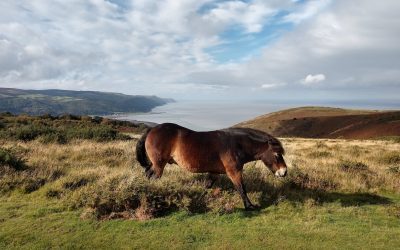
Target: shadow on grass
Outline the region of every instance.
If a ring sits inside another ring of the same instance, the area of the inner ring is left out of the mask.
[[[249,178],[244,180],[246,187],[248,193],[254,192],[261,193],[257,202],[262,208],[277,204],[284,200],[297,203],[303,203],[311,199],[315,201],[315,204],[320,205],[327,203],[339,203],[344,207],[355,206],[392,204],[393,202],[389,198],[372,193],[364,192],[359,192],[351,193],[335,191],[333,190],[338,186],[334,183],[328,185],[326,180],[319,180],[320,185],[313,183],[307,175],[299,175],[295,173],[296,176],[289,176],[279,187],[275,187],[261,175],[253,175]],[[224,190],[230,190],[235,191],[231,181],[225,176],[220,176],[219,180],[214,184],[214,188],[218,187]],[[204,177],[196,177],[199,178],[206,178]]]
[[[303,204],[311,199],[314,199],[317,206],[321,206],[325,203],[340,203],[342,207],[355,207],[367,205],[385,205],[393,203],[389,198],[369,193],[350,193],[330,192],[319,190],[304,189],[302,190],[287,190],[288,193],[284,192],[277,196],[273,196],[269,199],[263,200],[262,198],[260,201],[260,209],[262,209],[278,203],[282,200],[287,200],[291,202],[298,202]],[[242,217],[254,217],[259,215],[258,210],[252,211],[247,211],[241,208],[240,212]],[[265,194],[261,195],[264,196]]]
[[[338,202],[344,207],[354,206],[375,205],[380,205],[391,204],[392,202],[389,198],[375,194],[365,192],[355,193],[350,193],[334,192],[315,189],[309,189],[286,189],[281,193],[266,201],[261,202],[262,206],[268,206],[274,204],[276,204],[280,197],[284,197],[282,199],[291,201],[292,202],[304,203],[306,201],[313,199],[315,203],[321,205],[325,203],[334,203]]]

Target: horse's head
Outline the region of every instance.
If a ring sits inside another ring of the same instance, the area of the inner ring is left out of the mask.
[[[284,151],[282,146],[280,142],[278,140],[276,141],[268,141],[268,147],[261,155],[261,159],[268,168],[273,172],[275,176],[280,177],[285,177],[287,174],[287,167],[283,157]]]

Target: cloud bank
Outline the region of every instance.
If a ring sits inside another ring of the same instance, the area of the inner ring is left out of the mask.
[[[277,96],[283,92],[287,99],[298,97],[302,92],[304,98],[369,98],[373,92],[379,99],[398,100],[396,93],[400,92],[400,34],[398,30],[400,19],[400,1],[390,0],[384,2],[355,0],[351,1],[340,0],[300,1],[249,1],[177,0],[155,1],[150,0],[114,1],[95,0],[85,1],[31,1],[8,0],[0,2],[0,87],[84,89],[112,91],[133,94],[156,94],[174,97],[178,96],[211,98],[223,96],[227,98],[241,96],[246,98],[263,97],[269,92]],[[350,96],[343,94],[355,89],[357,93]],[[247,53],[248,45],[256,49],[251,53]],[[222,52],[224,60],[217,58]],[[223,51],[228,45],[232,49]],[[240,53],[233,55],[235,50]]]

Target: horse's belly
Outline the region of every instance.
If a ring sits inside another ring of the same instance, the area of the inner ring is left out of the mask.
[[[186,156],[179,153],[177,153],[172,156],[175,162],[180,166],[191,172],[196,173],[203,173],[207,172],[218,173],[225,173],[225,169],[223,165],[219,159],[212,159],[214,160],[207,159],[210,157],[205,156],[201,156],[197,155],[196,157],[190,156],[192,157],[186,157]]]

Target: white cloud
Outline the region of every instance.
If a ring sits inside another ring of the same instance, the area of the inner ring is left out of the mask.
[[[204,49],[219,42],[216,33],[204,34],[202,29],[191,28],[195,26],[206,27],[205,23],[198,24],[200,18],[195,12],[198,7],[208,1],[143,1],[134,1],[132,9],[123,9],[107,1],[94,0],[89,2],[77,1],[56,1],[49,3],[38,1],[27,2],[15,1],[0,2],[0,84],[10,86],[36,86],[40,83],[53,88],[55,83],[65,88],[81,88],[85,86],[91,88],[109,89],[114,87],[110,83],[119,82],[123,88],[149,92],[144,85],[167,82],[171,83],[176,82],[191,70],[207,67],[213,63],[211,56],[204,52]]]
[[[6,0],[0,2],[0,86],[10,86],[26,88],[57,88],[111,90],[129,93],[168,94],[172,88],[190,97],[199,89],[212,91],[223,88],[227,93],[229,89],[245,96],[248,89],[268,88],[272,91],[285,90],[285,98],[290,98],[302,90],[311,90],[303,85],[314,84],[316,90],[340,90],[347,93],[349,88],[358,88],[357,93],[379,93],[382,97],[394,94],[393,88],[400,91],[400,34],[398,30],[400,19],[400,1],[388,0],[384,2],[356,0],[352,1],[341,0],[331,1],[327,0],[302,2],[290,0],[282,1],[262,1],[172,0],[161,1],[149,0],[124,1],[122,6],[116,1],[93,0],[89,1],[38,1]],[[229,44],[222,37],[223,32],[233,28],[249,37],[262,37],[255,42],[264,42],[261,30],[278,16],[282,16],[273,24],[292,25],[288,31],[283,33],[269,26],[267,36],[276,36],[272,43],[260,44],[261,52],[247,59],[226,63],[218,63],[207,49],[214,46]],[[291,12],[285,17],[282,10]],[[304,84],[298,84],[300,79],[304,79]],[[268,83],[287,83],[282,85]],[[309,72],[322,73],[314,75]]]
[[[321,82],[325,80],[326,78],[324,74],[318,74],[314,75],[310,74],[306,76],[304,80],[303,78],[301,81],[302,84],[307,85],[313,85],[313,84]]]
[[[324,84],[314,84],[313,91],[324,91],[327,96],[341,98],[349,93],[353,93],[353,97],[358,96],[368,99],[373,94],[381,99],[396,98],[394,92],[400,92],[400,33],[398,32],[400,1],[393,0],[382,3],[374,1],[343,1],[338,0],[332,3],[322,11],[316,14],[305,22],[301,22],[292,31],[287,33],[279,39],[265,47],[261,56],[252,59],[231,69],[215,70],[196,75],[196,79],[200,82],[204,79],[218,79],[219,75],[214,71],[220,71],[232,85],[243,86],[242,95],[247,87],[260,86],[259,82],[284,82],[289,83],[284,87],[286,99],[298,97],[300,93],[310,91],[305,85],[322,81],[322,76],[308,76],[307,83],[304,78],[312,72],[322,72],[325,77]],[[304,84],[298,84],[300,79],[304,79]]]
[[[266,89],[271,89],[284,86],[287,84],[285,83],[271,83],[269,84],[263,84],[262,83],[261,88]]]
[[[305,6],[299,10],[286,15],[283,21],[286,22],[290,22],[298,24],[299,23],[314,16],[329,5],[332,1],[330,0],[314,0],[307,2]]]
[[[240,1],[227,1],[225,2],[218,3],[216,8],[212,9],[209,13],[204,16],[203,15],[203,19],[217,26],[224,26],[236,24],[242,25],[248,33],[255,33],[261,31],[266,19],[272,15],[276,14],[277,10],[268,6],[265,2],[261,1],[256,1],[247,3]]]
[[[88,1],[54,1],[50,3],[42,1],[0,1],[0,86],[31,87],[59,87],[73,89],[89,88],[103,90],[113,89],[118,81],[118,91],[139,92],[152,92],[160,88],[160,84],[168,84],[185,83],[189,76],[198,72],[208,71],[225,67],[214,61],[213,57],[205,49],[224,43],[219,34],[227,29],[238,26],[246,32],[251,33],[259,32],[268,18],[275,13],[281,5],[271,2],[269,7],[264,1],[257,0],[246,2],[239,1],[191,0],[169,0],[165,1],[137,0],[124,2],[124,6],[118,5],[119,1],[92,0]],[[198,10],[206,4],[210,5],[203,11]]]

